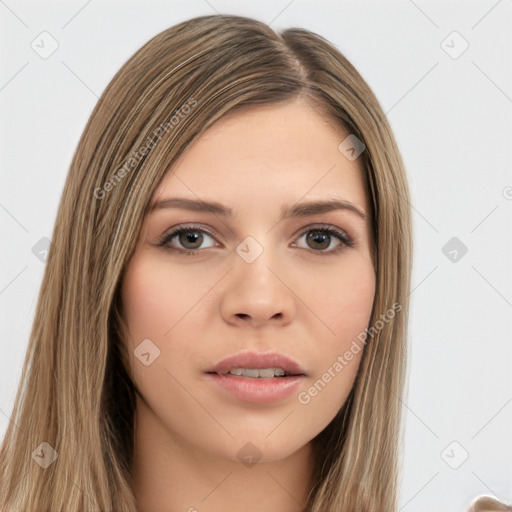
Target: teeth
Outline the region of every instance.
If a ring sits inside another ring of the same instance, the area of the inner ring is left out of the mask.
[[[281,368],[252,369],[244,368],[234,368],[227,373],[238,376],[242,376],[254,378],[266,378],[281,377],[285,376],[285,371]]]

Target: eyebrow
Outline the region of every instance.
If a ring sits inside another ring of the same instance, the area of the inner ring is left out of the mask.
[[[350,211],[356,214],[364,220],[366,219],[366,214],[359,208],[350,202],[343,199],[330,199],[326,200],[312,201],[297,203],[290,206],[285,206],[282,210],[282,219],[285,219],[325,213],[337,210],[345,210]],[[232,215],[232,209],[216,201],[197,200],[185,198],[167,198],[155,203],[151,208],[151,212],[162,209],[169,208],[176,208],[185,209],[198,212],[207,212],[222,216],[227,217]]]

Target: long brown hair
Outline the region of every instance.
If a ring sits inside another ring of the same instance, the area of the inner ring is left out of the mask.
[[[152,195],[167,169],[188,146],[222,116],[246,107],[287,101],[302,96],[326,116],[363,142],[365,149],[360,157],[371,205],[376,289],[369,334],[355,384],[344,406],[328,427],[314,439],[315,454],[314,483],[306,509],[311,512],[354,511],[392,512],[396,510],[400,439],[401,408],[406,356],[406,334],[411,265],[411,233],[408,188],[403,164],[389,125],[376,98],[359,73],[335,47],[319,35],[296,27],[277,33],[263,23],[246,17],[213,15],[187,20],[158,34],[133,55],[116,74],[97,103],[75,151],[61,199],[26,356],[12,415],[0,452],[0,512],[137,511],[130,475],[135,397],[122,341],[125,331],[120,304],[120,284],[137,240]],[[399,311],[386,321],[381,320],[397,305]]]

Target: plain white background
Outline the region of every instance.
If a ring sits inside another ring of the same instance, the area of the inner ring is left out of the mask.
[[[24,2],[9,0],[0,2],[1,73],[0,77],[1,135],[0,227],[2,240],[0,279],[0,437],[7,428],[24,357],[45,264],[32,251],[44,236],[50,238],[62,188],[75,147],[98,97],[119,68],[144,43],[159,32],[183,20],[204,14],[227,13],[251,16],[271,24],[274,29],[298,26],[317,32],[335,44],[357,68],[375,92],[393,128],[407,168],[412,196],[415,242],[409,360],[409,384],[403,406],[405,414],[404,462],[401,492],[401,512],[463,511],[477,494],[489,494],[512,503],[512,354],[510,330],[512,315],[512,236],[512,1],[447,2],[420,0],[369,2],[282,1],[232,2],[217,0],[181,2]],[[44,30],[59,44],[57,50],[44,60],[30,45],[46,36],[46,49],[51,43]]]

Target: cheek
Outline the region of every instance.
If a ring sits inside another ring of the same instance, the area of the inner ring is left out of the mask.
[[[310,299],[311,303],[315,305],[315,311],[324,324],[323,333],[324,346],[342,348],[345,343],[350,343],[350,338],[357,335],[367,327],[372,310],[375,292],[375,276],[372,264],[369,259],[358,257],[347,260],[335,270],[331,268],[329,273],[321,276],[315,276],[314,281],[310,283],[310,290],[314,290]],[[319,289],[320,282],[323,289]]]
[[[121,291],[124,317],[128,328],[128,339],[124,340],[128,349],[133,379],[138,389],[146,396],[151,395],[154,391],[169,388],[173,383],[167,372],[168,342],[186,311],[185,307],[188,303],[187,296],[187,289],[177,273],[172,276],[153,259],[136,254],[130,262],[124,277]],[[173,348],[180,360],[189,355],[174,343]]]
[[[162,341],[170,337],[173,330],[198,301],[201,295],[197,286],[191,284],[187,276],[179,272],[171,272],[157,259],[147,258],[135,256],[131,261],[123,280],[122,291],[123,310],[129,327],[130,336],[134,344],[148,338]]]
[[[372,310],[375,292],[375,276],[372,264],[369,260],[355,258],[335,272],[331,271],[329,279],[318,280],[314,295],[318,298],[313,302],[317,308],[323,324],[321,331],[323,334],[317,338],[318,346],[322,348],[317,353],[314,369],[314,375],[308,384],[308,388],[296,398],[309,412],[308,417],[320,426],[325,426],[335,415],[344,403],[353,386],[364,350],[364,334],[368,326]],[[318,282],[324,282],[324,293],[320,293]]]
[[[183,395],[178,383],[191,378],[193,373],[197,373],[198,363],[198,341],[204,333],[208,331],[211,320],[208,316],[208,308],[204,306],[208,300],[208,291],[218,277],[207,269],[201,273],[195,267],[188,270],[171,269],[168,260],[164,257],[151,257],[143,252],[135,254],[129,264],[123,279],[121,291],[124,318],[128,328],[127,338],[124,342],[128,349],[133,379],[139,390],[149,399],[151,395],[157,401],[163,390],[173,390],[174,401]],[[145,361],[141,355],[149,353]]]

